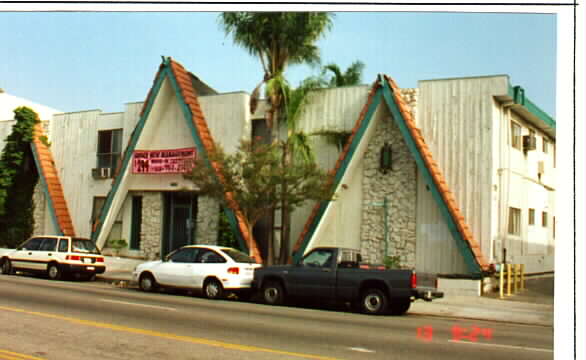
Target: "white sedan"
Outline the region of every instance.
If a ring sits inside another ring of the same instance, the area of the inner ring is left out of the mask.
[[[260,267],[251,257],[233,248],[207,245],[189,245],[178,249],[166,256],[164,260],[152,261],[138,265],[133,273],[133,279],[143,291],[153,291],[160,287],[181,288],[201,290],[205,297],[212,299],[222,298],[227,293],[233,292],[244,295],[250,291],[254,269]]]

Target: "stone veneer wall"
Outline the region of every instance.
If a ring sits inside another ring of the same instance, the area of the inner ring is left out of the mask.
[[[385,196],[388,201],[387,220],[388,224],[388,256],[399,256],[399,264],[405,268],[415,268],[416,256],[416,199],[417,179],[416,164],[398,128],[386,108],[383,119],[377,123],[374,136],[369,143],[364,159],[363,172],[363,211],[361,251],[364,261],[372,263],[384,263],[385,239],[384,210],[382,206]],[[384,174],[379,169],[380,150],[386,141],[392,146],[392,170]],[[408,105],[413,106],[416,100],[417,89],[405,89],[402,94],[406,99]]]
[[[163,194],[160,192],[146,192],[142,193],[135,193],[132,195],[142,195],[142,214],[141,239],[141,255],[147,259],[152,260],[160,258],[162,233],[163,227]]]
[[[162,233],[163,229],[163,194],[159,192],[146,192],[142,193],[134,193],[133,195],[143,195],[142,218],[141,245],[140,254],[147,259],[160,259]],[[216,244],[219,218],[219,204],[217,200],[206,196],[198,196],[196,227],[193,243],[202,244]]]
[[[198,196],[198,212],[196,222],[196,242],[199,244],[204,244],[213,245],[217,244],[219,219],[220,208],[218,201],[208,196]]]
[[[46,200],[44,191],[43,191],[40,179],[34,189],[33,198],[33,204],[34,208],[33,213],[33,222],[34,220],[33,229],[33,235],[40,235],[45,234],[45,222]]]

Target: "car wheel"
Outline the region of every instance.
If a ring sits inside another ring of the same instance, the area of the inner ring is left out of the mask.
[[[152,275],[148,273],[145,273],[140,276],[139,281],[139,286],[141,290],[147,292],[151,292],[157,289],[158,285],[157,285],[156,281]]]
[[[11,275],[14,273],[11,263],[9,259],[4,259],[3,263],[2,261],[2,266],[1,268],[2,274],[7,275]]]
[[[409,310],[411,303],[410,299],[401,299],[403,300],[392,301],[390,305],[390,314],[393,315],[402,315],[406,313]]]
[[[206,298],[211,299],[219,299],[223,297],[224,290],[222,285],[218,280],[214,279],[210,279],[206,281],[204,285],[203,292]]]
[[[279,282],[273,281],[268,281],[262,288],[262,293],[263,299],[266,304],[273,305],[282,305],[285,299],[285,295],[283,287]]]
[[[50,263],[47,269],[47,276],[52,280],[60,280],[62,276],[62,272],[58,264],[52,263],[51,265]]]
[[[362,293],[360,304],[362,312],[366,314],[377,315],[384,314],[387,308],[388,304],[387,296],[385,294],[382,290],[376,288],[368,289]]]

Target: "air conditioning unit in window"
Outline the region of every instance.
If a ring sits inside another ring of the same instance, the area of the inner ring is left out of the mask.
[[[522,137],[523,141],[523,151],[526,152],[532,150],[536,150],[536,137],[532,135],[525,135]]]
[[[92,169],[92,177],[95,179],[103,179],[110,178],[111,176],[111,168],[96,168]]]

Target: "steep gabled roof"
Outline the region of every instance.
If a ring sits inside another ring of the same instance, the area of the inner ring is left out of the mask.
[[[432,154],[414,120],[400,93],[400,89],[390,77],[384,75],[383,90],[383,95],[386,102],[417,164],[438,205],[462,255],[470,270],[475,273],[479,270],[488,271],[489,265],[467,224],[456,202],[453,194],[450,190],[439,167],[433,158]]]
[[[455,201],[453,193],[449,189],[437,164],[433,159],[432,155],[401,95],[398,87],[392,79],[386,76],[379,76],[379,78],[371,88],[368,99],[361,112],[349,139],[340,155],[334,168],[330,173],[332,185],[337,189],[344,174],[359,143],[363,140],[363,136],[370,123],[373,114],[382,98],[387,105],[395,122],[399,128],[409,149],[417,164],[438,205],[463,257],[471,272],[476,273],[488,270],[489,265],[486,261]],[[325,201],[316,204],[303,230],[294,247],[295,255],[294,260],[297,261],[302,255],[330,203]]]
[[[100,237],[104,222],[116,196],[123,196],[118,191],[122,182],[128,174],[128,169],[134,151],[158,93],[164,80],[169,79],[180,105],[183,114],[191,133],[199,155],[207,159],[207,154],[214,150],[214,142],[197,98],[197,92],[194,86],[194,82],[198,84],[195,77],[191,74],[180,64],[174,61],[170,57],[166,57],[161,64],[143,107],[139,121],[131,136],[113,180],[113,184],[99,217],[94,227],[92,237],[95,241]],[[239,241],[250,249],[251,253],[258,261],[262,261],[257,245],[248,231],[243,216],[231,194],[227,193],[226,198],[229,207],[227,211],[228,217],[236,231]],[[221,182],[219,165],[208,162],[209,166],[213,166]]]
[[[334,167],[329,174],[329,181],[332,186],[337,189],[350,161],[356,150],[360,142],[365,131],[368,127],[373,114],[380,103],[381,95],[379,89],[381,86],[379,79],[371,87],[367,101],[364,105],[356,123],[351,132],[350,136],[338,158]],[[330,202],[324,201],[315,204],[309,217],[300,235],[293,248],[294,254],[293,261],[296,262],[300,260],[307,246],[309,241],[323,217],[328,206],[330,206]]]
[[[55,164],[50,150],[46,144],[46,137],[44,136],[42,124],[40,122],[35,125],[34,130],[33,142],[31,144],[31,148],[39,174],[39,178],[47,200],[54,226],[60,233],[59,235],[71,236],[75,236],[75,232],[66,201]]]

